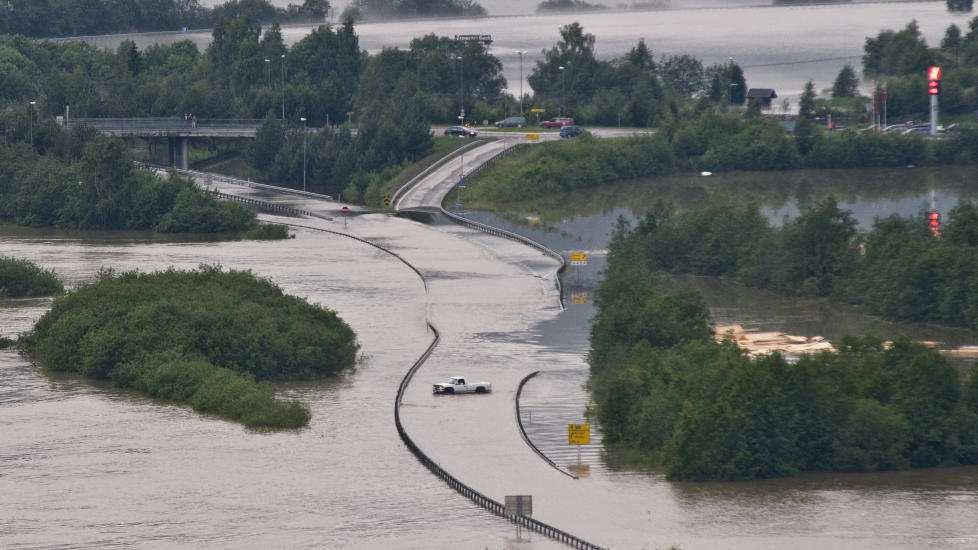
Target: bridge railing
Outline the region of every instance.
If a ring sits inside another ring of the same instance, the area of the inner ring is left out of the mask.
[[[88,125],[100,130],[126,130],[173,129],[249,129],[256,128],[262,124],[262,120],[256,119],[197,119],[196,121],[177,117],[168,117],[164,118],[73,118],[68,121],[68,127]]]

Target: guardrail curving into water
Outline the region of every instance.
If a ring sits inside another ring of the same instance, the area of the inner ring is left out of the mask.
[[[399,384],[394,405],[394,416],[396,429],[402,441],[411,453],[430,471],[454,490],[479,506],[493,514],[525,528],[576,549],[587,550],[603,550],[602,547],[543,522],[526,516],[507,513],[504,504],[485,495],[464,483],[451,474],[421,450],[406,431],[401,421],[400,408],[406,390],[416,373],[430,357],[440,342],[440,334],[436,326],[427,319],[426,324],[433,334],[433,339],[422,355],[418,358],[404,376]],[[316,227],[297,224],[285,224],[293,227],[328,233],[353,239],[378,249],[396,258],[416,273],[422,282],[426,293],[428,289],[427,279],[419,269],[397,253],[371,241],[346,233]],[[249,198],[247,202],[261,209],[290,208],[285,206]],[[232,200],[244,198],[220,193],[218,196]],[[495,230],[520,238],[517,240],[536,242],[502,230]],[[305,211],[290,209],[304,215]],[[478,225],[493,229],[483,224]]]

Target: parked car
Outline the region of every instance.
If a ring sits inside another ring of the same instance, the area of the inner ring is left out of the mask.
[[[438,394],[452,394],[475,393],[483,394],[491,392],[491,385],[485,382],[473,383],[467,383],[463,377],[451,377],[447,383],[437,383],[433,385],[433,393]]]
[[[462,126],[452,126],[444,129],[444,135],[450,136],[471,137],[476,137],[477,133],[476,131],[466,127]]]
[[[574,125],[569,126],[565,126],[561,128],[559,133],[561,138],[573,138],[582,135],[585,131],[582,127]]]
[[[541,125],[545,128],[561,128],[565,126],[571,126],[575,124],[574,119],[570,118],[562,117],[558,117],[553,119],[542,122]]]
[[[527,122],[525,118],[521,116],[513,116],[504,119],[495,123],[496,128],[521,128],[526,126]]]

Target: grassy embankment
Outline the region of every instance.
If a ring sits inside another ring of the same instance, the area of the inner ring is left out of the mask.
[[[286,294],[272,283],[245,272],[203,266],[192,272],[167,271],[154,273],[103,273],[95,280],[59,297],[30,334],[21,338],[21,346],[39,366],[53,372],[69,372],[114,382],[118,387],[132,389],[157,399],[191,406],[194,410],[239,422],[251,428],[286,429],[304,427],[310,419],[309,408],[298,402],[278,399],[270,382],[323,379],[354,367],[358,346],[354,332],[335,312]]]

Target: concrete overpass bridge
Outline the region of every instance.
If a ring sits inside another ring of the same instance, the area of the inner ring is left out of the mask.
[[[185,169],[189,169],[189,140],[195,138],[255,138],[262,121],[255,119],[195,119],[173,118],[75,118],[68,121],[67,127],[90,126],[104,134],[125,138],[143,138],[147,139],[164,138],[168,139],[168,157],[170,165]]]

